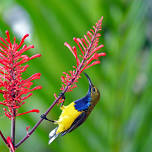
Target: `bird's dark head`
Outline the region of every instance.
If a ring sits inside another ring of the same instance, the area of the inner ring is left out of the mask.
[[[88,94],[92,95],[91,96],[91,102],[97,103],[98,102],[100,97],[100,93],[98,89],[94,86],[89,76],[84,72],[84,73],[87,78],[89,82],[89,89]]]

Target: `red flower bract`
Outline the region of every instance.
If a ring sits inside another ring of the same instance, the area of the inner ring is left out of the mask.
[[[84,34],[84,38],[73,38],[73,39],[77,45],[77,49],[76,46],[71,47],[66,41],[64,44],[65,46],[69,48],[76,60],[76,66],[73,66],[74,69],[73,70],[68,72],[69,73],[63,72],[64,76],[61,76],[61,80],[63,83],[61,89],[63,92],[67,92],[72,91],[73,87],[74,88],[78,86],[75,84],[80,77],[80,75],[85,69],[89,68],[94,65],[98,64],[101,62],[97,59],[101,56],[105,56],[107,54],[103,52],[101,53],[97,53],[97,51],[103,47],[105,46],[102,44],[98,45],[99,41],[99,37],[102,35],[99,33],[98,33],[101,29],[102,21],[103,17],[101,17],[101,18],[96,24],[90,31],[89,30],[85,36]],[[62,102],[62,98],[60,98],[58,103]],[[57,98],[56,95],[55,98]]]
[[[16,112],[16,116],[23,115],[21,114],[17,114],[17,109],[21,107],[25,102],[24,100],[31,96],[32,95],[31,91],[38,89],[41,89],[41,86],[38,86],[31,89],[32,84],[33,84],[32,80],[39,79],[41,74],[39,73],[34,74],[30,77],[24,80],[22,78],[22,73],[25,72],[29,65],[21,65],[26,62],[42,55],[38,54],[34,55],[31,57],[26,56],[28,55],[23,55],[24,52],[35,47],[32,45],[28,46],[24,45],[21,49],[22,44],[23,46],[24,40],[30,35],[26,34],[18,45],[16,42],[16,38],[14,36],[14,42],[12,43],[11,44],[9,32],[7,30],[6,32],[7,37],[8,38],[4,39],[0,37],[1,44],[0,42],[0,73],[0,84],[1,90],[0,88],[0,93],[3,94],[4,100],[0,102],[0,104],[6,107],[2,109],[5,111],[5,115],[10,118],[14,117],[13,110],[13,108]],[[25,112],[25,113],[34,112],[39,112],[36,110],[30,110],[29,112]]]

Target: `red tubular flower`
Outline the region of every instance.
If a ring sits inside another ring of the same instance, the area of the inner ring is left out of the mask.
[[[6,139],[10,149],[12,152],[15,152],[14,147],[12,143],[11,139],[8,135],[7,139]]]
[[[38,89],[41,89],[41,86],[38,86],[31,89],[33,82],[30,82],[36,79],[40,79],[40,73],[33,74],[32,76],[27,79],[23,80],[22,77],[22,73],[25,72],[29,65],[22,65],[22,64],[27,62],[28,61],[41,56],[40,54],[33,55],[32,57],[28,57],[27,55],[23,55],[24,52],[35,47],[32,45],[28,46],[24,45],[22,48],[24,41],[29,35],[27,34],[24,36],[19,44],[16,43],[16,39],[14,36],[14,42],[12,43],[11,44],[9,32],[7,30],[6,33],[7,37],[8,38],[4,39],[0,37],[1,44],[0,42],[0,73],[0,93],[2,93],[4,98],[4,100],[0,102],[0,104],[6,107],[2,109],[5,111],[5,115],[10,118],[14,117],[13,110],[14,108],[16,111],[16,116],[23,115],[18,113],[18,108],[19,108],[24,104],[26,99],[32,95],[31,91]],[[31,112],[38,112],[38,110],[33,109],[35,110],[31,110],[28,112],[22,113],[25,114]]]
[[[75,46],[71,47],[66,41],[64,44],[72,53],[76,60],[76,66],[72,67],[74,68],[73,71],[69,71],[68,73],[64,72],[63,71],[64,76],[61,76],[61,80],[63,83],[61,89],[63,92],[67,92],[72,91],[73,87],[74,88],[78,86],[75,84],[80,77],[80,75],[85,69],[89,68],[94,65],[98,64],[101,62],[97,59],[101,56],[105,56],[107,54],[103,52],[101,53],[97,53],[98,50],[105,46],[103,44],[99,45],[98,46],[99,41],[99,37],[102,35],[99,33],[98,33],[101,29],[101,28],[103,17],[101,17],[101,18],[96,24],[90,31],[89,30],[85,36],[84,34],[84,38],[73,38],[78,47],[78,50]],[[58,102],[62,102],[61,98]],[[56,99],[56,96],[55,97]]]

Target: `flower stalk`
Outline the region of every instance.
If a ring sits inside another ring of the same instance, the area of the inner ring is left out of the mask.
[[[8,144],[6,139],[0,129],[0,135],[5,144],[9,147],[9,144]]]
[[[15,144],[15,135],[16,121],[16,109],[13,109],[13,117],[11,119],[11,140],[14,147]]]
[[[87,47],[88,48],[84,48],[84,52],[82,49],[80,49],[83,55],[81,62],[80,61],[78,58],[78,54],[74,46],[73,48],[67,43],[64,44],[70,49],[70,50],[74,56],[76,60],[77,66],[73,72],[70,71],[71,76],[68,74],[64,72],[64,73],[66,76],[66,78],[61,77],[61,79],[64,84],[61,89],[62,91],[57,98],[55,93],[55,100],[52,104],[44,114],[44,115],[48,116],[47,115],[57,103],[63,102],[63,98],[62,98],[66,92],[73,91],[71,90],[75,87],[77,86],[73,83],[77,82],[78,78],[80,78],[80,75],[82,72],[83,71],[89,67],[100,63],[100,61],[95,61],[91,64],[93,65],[89,65],[93,60],[97,60],[99,56],[104,56],[107,54],[105,53],[101,53],[97,54],[96,51],[97,51],[104,46],[102,45],[98,46],[98,36],[100,36],[98,32],[101,30],[101,27],[103,16],[98,22],[94,28],[94,32],[92,29],[91,31],[93,31],[92,38],[91,36],[91,41],[90,43],[86,36],[84,37],[87,39],[88,43],[88,45],[84,39],[82,39],[85,43]],[[15,148],[17,148],[28,139],[42,122],[43,120],[41,117],[40,119],[35,125],[22,140],[18,142],[15,146]],[[90,33],[89,36],[91,35]],[[83,44],[82,41],[81,43]],[[95,55],[93,54],[96,53]],[[79,48],[81,48],[80,46]],[[90,58],[91,56],[91,60]],[[74,86],[73,88],[73,84]]]
[[[41,56],[40,54],[33,55],[32,57],[28,57],[28,56],[23,54],[30,49],[35,47],[32,45],[28,46],[24,45],[22,48],[22,46],[25,40],[29,35],[27,34],[24,36],[19,44],[16,43],[16,39],[14,36],[14,40],[12,44],[9,33],[7,30],[6,33],[7,38],[5,39],[1,37],[0,38],[0,92],[3,96],[4,100],[0,102],[0,103],[3,107],[3,110],[6,117],[8,117],[11,121],[11,137],[8,136],[6,140],[1,132],[0,134],[4,142],[7,144],[8,148],[10,148],[10,152],[15,152],[15,135],[16,121],[16,117],[27,113],[34,112],[39,112],[39,110],[38,109],[34,109],[27,112],[20,113],[18,112],[21,107],[27,102],[24,101],[32,95],[31,91],[33,91],[37,89],[41,89],[41,86],[37,86],[33,88],[30,87],[34,84],[33,83],[32,81],[36,79],[40,79],[40,73],[33,74],[32,76],[24,80],[22,77],[23,71],[24,73],[29,66],[30,65],[22,65],[27,62],[29,62],[28,61]]]
[[[6,42],[2,37],[0,39],[4,44],[0,43],[0,63],[4,66],[0,66],[0,73],[2,74],[0,77],[0,87],[2,87],[5,89],[0,89],[0,93],[2,93],[5,100],[0,102],[0,104],[4,106],[3,110],[4,110],[5,114],[11,121],[11,138],[8,136],[6,140],[0,130],[0,135],[5,143],[7,144],[8,148],[10,148],[11,152],[15,152],[15,148],[16,149],[30,137],[43,121],[43,118],[40,119],[30,131],[28,131],[29,127],[26,129],[27,133],[24,138],[20,140],[16,145],[15,142],[15,125],[16,117],[32,112],[39,112],[39,110],[37,109],[30,110],[22,113],[18,113],[18,109],[25,104],[25,100],[32,95],[31,91],[33,91],[37,89],[41,89],[41,86],[38,86],[31,89],[33,83],[32,81],[40,78],[40,73],[33,74],[32,76],[25,80],[22,79],[22,73],[25,72],[29,65],[22,66],[22,64],[37,57],[40,57],[40,54],[33,55],[32,57],[28,57],[27,55],[23,55],[24,52],[34,47],[33,45],[28,46],[24,45],[21,49],[22,44],[23,44],[25,39],[29,35],[25,35],[18,46],[16,43],[15,37],[13,45],[10,41],[10,37],[8,32],[6,32],[7,36]],[[67,73],[63,72],[64,76],[61,76],[62,85],[60,89],[61,91],[58,97],[54,93],[55,100],[50,106],[44,114],[44,115],[48,115],[48,114],[56,104],[64,101],[63,97],[66,92],[70,92],[73,88],[77,87],[76,83],[80,77],[81,73],[88,68],[95,65],[100,63],[99,58],[100,56],[104,56],[107,54],[103,52],[101,53],[96,52],[104,46],[102,44],[98,45],[100,35],[99,31],[101,30],[102,21],[103,17],[102,17],[91,30],[86,33],[83,38],[73,38],[77,46],[71,47],[66,41],[64,44],[72,53],[76,60],[76,64],[71,71]]]

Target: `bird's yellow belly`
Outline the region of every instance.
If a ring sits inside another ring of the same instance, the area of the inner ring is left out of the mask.
[[[74,106],[76,104],[73,102],[67,106],[62,106],[61,108],[62,112],[57,122],[56,120],[56,122],[59,126],[57,130],[56,134],[60,133],[70,128],[72,124],[75,120],[82,112],[77,111]]]

